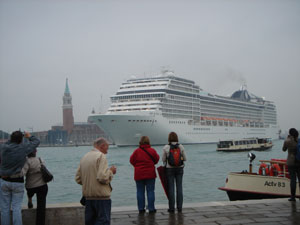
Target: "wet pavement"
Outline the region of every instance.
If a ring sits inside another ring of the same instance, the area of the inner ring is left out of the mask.
[[[111,223],[113,225],[181,225],[197,224],[206,225],[214,225],[219,224],[223,225],[238,224],[257,224],[272,225],[283,224],[300,225],[300,201],[290,202],[286,199],[273,199],[271,200],[255,200],[227,202],[211,202],[207,203],[185,204],[182,213],[174,212],[176,213],[168,213],[166,205],[160,205],[156,206],[157,210],[156,214],[150,214],[146,212],[145,214],[139,214],[136,207],[128,207],[112,208]]]

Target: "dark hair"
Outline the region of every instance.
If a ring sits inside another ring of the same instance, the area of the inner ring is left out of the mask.
[[[141,145],[146,144],[150,145],[150,140],[148,136],[142,136],[139,143]]]
[[[174,132],[170,132],[168,137],[168,141],[169,143],[174,142],[178,142],[178,137],[176,133]]]
[[[298,137],[299,135],[298,131],[294,128],[292,128],[289,130],[289,134],[296,140],[294,141],[298,141]]]
[[[20,131],[15,131],[11,134],[10,139],[10,141],[14,143],[20,144],[22,142],[23,138],[23,133]]]
[[[27,155],[27,157],[31,158],[32,157],[36,157],[37,150],[35,148],[35,150]]]

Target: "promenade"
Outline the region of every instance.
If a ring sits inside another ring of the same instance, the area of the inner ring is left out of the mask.
[[[146,213],[140,215],[137,211],[136,206],[124,207],[112,207],[111,225],[192,225],[196,224],[207,225],[228,225],[235,224],[252,225],[256,224],[273,225],[287,224],[292,225],[300,225],[300,201],[290,202],[286,199],[274,199],[270,200],[257,200],[237,201],[231,202],[227,201],[221,202],[193,203],[188,203],[184,204],[183,213],[167,213],[167,205],[156,205],[157,213],[153,214]],[[63,204],[47,205],[46,225],[84,225],[84,208],[77,203],[71,204]],[[34,224],[35,216],[35,209],[29,209],[23,208],[23,225],[30,225]]]
[[[300,201],[291,203],[286,199],[275,199],[271,200],[253,200],[229,202],[213,202],[193,204],[185,204],[182,213],[177,213],[171,214],[167,212],[167,206],[157,206],[158,209],[156,214],[149,214],[139,215],[136,211],[125,207],[123,208],[117,208],[113,210],[112,217],[112,225],[187,225],[191,224],[212,225],[220,225],[241,224],[246,225],[257,224],[272,225],[285,224],[300,225]]]

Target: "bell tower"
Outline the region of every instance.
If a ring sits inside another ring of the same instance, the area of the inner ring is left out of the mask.
[[[71,133],[74,125],[73,109],[72,102],[72,96],[71,96],[68,84],[68,78],[66,78],[65,93],[64,91],[62,110],[63,108],[63,129],[67,131],[69,135]]]

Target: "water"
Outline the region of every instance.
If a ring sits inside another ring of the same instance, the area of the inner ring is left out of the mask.
[[[224,186],[226,177],[229,172],[237,172],[248,169],[249,162],[247,156],[247,152],[216,152],[216,144],[201,144],[199,145],[185,145],[187,160],[184,170],[183,182],[184,202],[189,203],[197,202],[224,201],[228,200],[226,193],[217,189],[219,187]],[[49,183],[49,190],[47,200],[47,204],[60,203],[68,203],[79,202],[81,195],[81,186],[76,183],[74,179],[79,162],[82,156],[92,149],[88,145],[81,147],[64,147],[38,148],[38,155],[44,159],[48,168],[54,175],[54,181]],[[112,195],[113,206],[123,206],[136,205],[136,189],[133,177],[133,168],[129,162],[129,158],[135,148],[133,147],[124,147],[120,148],[111,146],[108,153],[107,157],[109,165],[114,164],[117,168],[117,173],[114,177],[112,183],[113,190]],[[253,151],[256,156],[253,166],[254,173],[258,170],[259,160],[275,158],[286,158],[287,153],[282,151],[283,140],[274,141],[274,145],[272,149],[263,152]],[[159,178],[157,178],[155,190],[156,200],[156,204],[167,204],[167,199],[164,194]],[[160,156],[162,155],[162,146],[154,146]],[[24,196],[24,204],[27,204],[26,199]],[[162,165],[161,160],[157,165]]]

